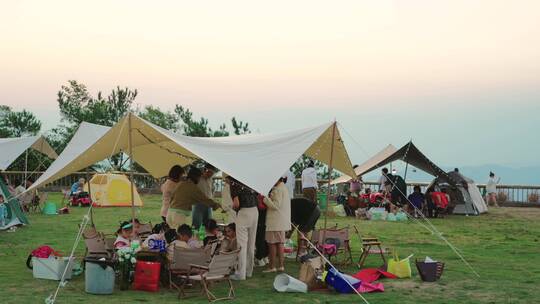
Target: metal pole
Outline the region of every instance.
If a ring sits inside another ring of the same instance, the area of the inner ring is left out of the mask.
[[[25,186],[26,188],[26,181],[28,178],[27,174],[28,172],[28,148],[25,152],[25,162],[24,183],[23,183]]]
[[[132,131],[132,124],[131,117],[132,119],[132,114],[131,111],[128,115],[128,143],[129,147],[130,167],[130,171],[131,193],[132,224],[134,227],[135,223],[135,213],[134,192],[134,188],[133,167],[133,162]]]
[[[332,134],[331,145],[329,166],[328,175],[327,196],[326,208],[325,212],[324,223],[324,227],[323,234],[327,233],[326,232],[327,224],[327,218],[329,206],[330,194],[331,181],[332,179],[333,166],[334,144],[336,132],[336,123],[335,120],[332,126]],[[325,237],[325,235],[324,234],[323,237],[323,241]]]
[[[89,170],[87,166],[86,171],[86,180],[88,187],[88,194],[92,205],[94,202],[92,198],[91,183],[90,184]],[[90,211],[90,222],[92,227],[95,227],[93,220],[93,209],[92,207]]]

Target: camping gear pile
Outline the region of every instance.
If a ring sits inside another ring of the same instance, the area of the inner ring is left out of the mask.
[[[370,208],[366,213],[366,215],[367,219],[377,221],[377,220],[384,221],[407,221],[408,219],[407,214],[404,212],[400,211],[396,213],[395,214],[391,212],[387,212],[385,208],[377,207],[373,207],[375,208]]]

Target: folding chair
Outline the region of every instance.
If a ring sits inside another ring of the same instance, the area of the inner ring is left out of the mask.
[[[195,248],[191,249],[178,247],[175,247],[173,251],[173,259],[169,261],[167,266],[169,278],[169,288],[175,288],[180,290],[180,286],[175,283],[175,278],[180,278],[183,276],[192,274],[190,265],[193,264],[205,266],[208,265],[211,259],[210,250],[202,248]]]
[[[48,193],[42,192],[44,193],[40,193],[38,196],[34,196],[30,202],[29,207],[29,212],[40,213],[42,209],[41,207],[41,203],[46,201],[48,197]]]
[[[153,229],[151,222],[147,222],[149,223],[141,224],[140,224],[138,232],[138,236],[140,237],[141,241],[143,241],[147,238],[152,234],[152,227]]]
[[[357,235],[362,244],[362,252],[359,258],[357,265],[360,268],[362,268],[369,254],[379,254],[383,260],[383,264],[386,264],[386,259],[384,255],[387,252],[382,248],[382,244],[377,238],[373,237],[361,237],[360,233],[356,226],[353,226]]]
[[[105,236],[101,233],[97,231],[93,226],[86,229],[83,233],[83,238],[85,242],[86,248],[85,257],[100,257],[111,258],[112,256],[113,248],[108,246],[105,240]]]
[[[339,263],[343,265],[347,265],[353,261],[350,245],[349,229],[348,227],[340,228],[334,227],[336,228],[318,229],[314,230],[312,237],[312,243],[316,246],[327,244],[329,239],[337,239],[340,243],[337,249],[336,255],[336,259],[339,252],[345,253],[345,259]],[[328,256],[329,260],[330,260],[332,256]]]
[[[198,272],[198,274],[189,275],[185,275],[183,283],[180,287],[179,297],[185,297],[184,287],[191,281],[195,281],[200,282],[203,293],[205,293],[209,302],[213,302],[221,300],[231,300],[235,298],[235,291],[230,276],[233,272],[238,262],[238,257],[240,249],[230,252],[221,252],[213,257],[209,265],[207,266],[191,264],[190,267],[190,272]],[[229,286],[228,295],[225,297],[217,298],[210,290],[210,284],[220,281],[227,281]]]

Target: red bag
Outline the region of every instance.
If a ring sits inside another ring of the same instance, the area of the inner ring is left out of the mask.
[[[258,200],[258,209],[261,210],[265,210],[267,209],[267,205],[264,202],[264,196],[263,196],[259,194],[257,198]]]

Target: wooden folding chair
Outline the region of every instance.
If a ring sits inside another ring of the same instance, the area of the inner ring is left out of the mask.
[[[336,228],[318,229],[314,230],[312,237],[312,243],[316,246],[326,244],[328,239],[338,239],[341,245],[337,248],[336,259],[338,259],[338,255],[341,251],[345,255],[345,259],[338,263],[343,265],[347,265],[353,262],[351,247],[350,248],[350,244],[349,227],[340,228],[334,227]],[[329,260],[331,259],[331,256],[328,256]]]
[[[202,248],[195,248],[189,249],[187,248],[175,247],[173,251],[173,256],[172,260],[168,261],[167,267],[169,278],[169,288],[175,288],[180,290],[180,286],[175,282],[175,278],[181,278],[186,275],[191,275],[191,269],[190,265],[193,264],[207,266],[211,259],[210,250]]]
[[[387,252],[382,248],[382,244],[377,238],[373,237],[361,237],[360,233],[356,226],[353,226],[357,235],[362,244],[362,252],[359,258],[357,265],[360,268],[362,268],[369,254],[378,254],[382,257],[383,264],[386,264],[386,259],[384,255]]]
[[[233,272],[238,262],[238,257],[240,249],[230,252],[221,252],[213,257],[209,265],[205,266],[192,264],[190,266],[190,273],[199,272],[196,274],[183,276],[185,280],[181,286],[179,296],[181,297],[185,297],[184,287],[191,281],[200,282],[203,293],[205,293],[209,302],[213,302],[221,300],[231,300],[235,298],[235,291],[230,276]],[[227,281],[229,286],[228,295],[224,297],[218,298],[210,289],[210,284],[220,281]]]
[[[101,233],[97,231],[95,227],[91,226],[84,231],[82,236],[85,242],[86,248],[85,257],[99,257],[112,258],[113,248],[108,246],[105,240],[105,236]]]

